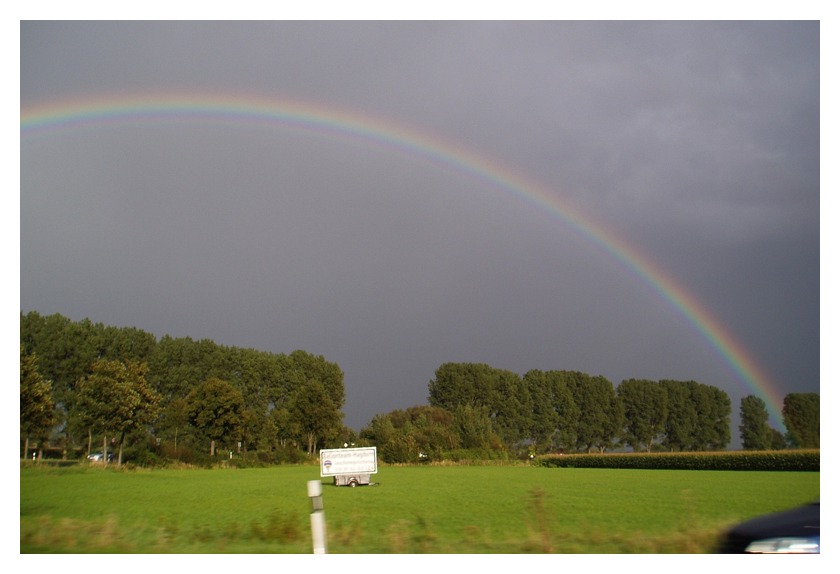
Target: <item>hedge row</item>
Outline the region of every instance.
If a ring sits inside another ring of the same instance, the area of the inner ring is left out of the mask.
[[[789,451],[750,451],[693,453],[618,453],[596,454],[546,455],[537,457],[534,461],[537,465],[545,467],[631,469],[709,470],[789,471],[820,471],[820,450],[791,450]]]

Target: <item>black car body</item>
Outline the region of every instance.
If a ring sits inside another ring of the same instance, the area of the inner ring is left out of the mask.
[[[820,554],[820,508],[819,501],[786,511],[766,515],[742,523],[732,528],[725,534],[718,551],[722,553],[803,554]]]
[[[91,453],[88,457],[89,460],[95,462],[101,462],[104,458],[102,451]],[[114,460],[114,452],[108,452],[107,456],[107,460],[110,462]]]

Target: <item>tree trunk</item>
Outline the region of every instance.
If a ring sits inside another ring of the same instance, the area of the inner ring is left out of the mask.
[[[26,460],[28,457],[29,443],[29,439],[28,435],[25,439],[25,443],[22,460]]]
[[[107,437],[107,434],[103,434],[103,462],[106,467],[108,463]]]
[[[210,456],[213,457],[215,453],[215,440],[212,440],[211,438],[210,452]]]
[[[122,456],[123,445],[125,436],[125,432],[123,431],[120,436],[120,439],[118,445],[118,467],[120,467],[121,466]]]

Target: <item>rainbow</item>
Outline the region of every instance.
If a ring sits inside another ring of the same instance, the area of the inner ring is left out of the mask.
[[[602,249],[652,288],[672,307],[692,324],[733,370],[747,389],[766,402],[772,425],[782,429],[782,397],[769,377],[751,357],[746,348],[685,288],[630,244],[541,185],[506,167],[475,152],[414,128],[373,117],[306,102],[234,96],[213,96],[189,94],[177,94],[67,101],[21,108],[21,137],[47,131],[106,124],[145,121],[227,121],[322,133],[327,136],[360,140],[404,152],[476,177],[551,215]]]

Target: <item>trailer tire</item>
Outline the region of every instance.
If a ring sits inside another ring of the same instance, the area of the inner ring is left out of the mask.
[[[349,485],[351,488],[355,488],[357,485],[357,483],[355,479],[351,479],[349,483]]]

